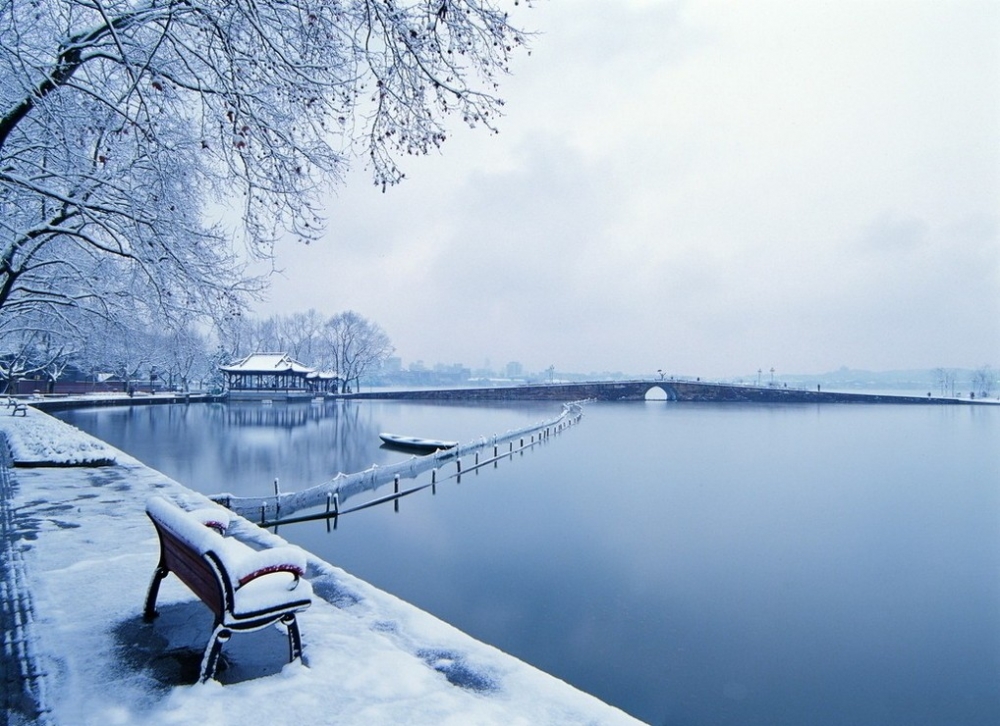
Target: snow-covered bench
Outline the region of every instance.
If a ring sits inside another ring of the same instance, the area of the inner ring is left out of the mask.
[[[171,571],[210,608],[215,616],[215,625],[202,660],[200,680],[204,682],[214,677],[222,647],[234,631],[254,631],[279,622],[287,628],[291,662],[302,655],[301,640],[295,614],[311,605],[312,587],[303,577],[306,559],[300,549],[284,546],[257,551],[233,538],[223,536],[229,524],[229,512],[220,506],[188,512],[160,497],[153,497],[147,503],[146,510],[159,535],[160,555],[145,602],[144,618],[148,623],[156,617],[156,600],[161,580]]]
[[[7,397],[6,401],[6,405],[11,411],[12,416],[19,414],[26,417],[27,411],[27,405],[14,399],[11,397]]]

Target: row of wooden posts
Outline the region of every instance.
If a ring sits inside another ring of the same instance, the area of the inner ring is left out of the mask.
[[[432,494],[436,494],[439,468],[435,467],[431,472],[431,479],[429,483],[406,489],[400,490],[400,474],[395,474],[393,482],[393,492],[346,509],[340,509],[339,492],[327,492],[325,512],[293,517],[282,520],[280,516],[280,488],[278,479],[274,479],[274,488],[277,507],[274,521],[266,520],[266,506],[261,504],[259,526],[277,528],[281,525],[326,519],[328,531],[335,528],[339,516],[369,508],[390,501],[394,502],[394,511],[399,512],[399,500],[403,497],[431,487]],[[500,444],[494,443],[492,457],[481,461],[479,450],[475,452],[473,465],[464,470],[461,455],[455,458],[455,473],[445,477],[445,479],[454,477],[460,483],[462,474],[477,470],[492,463],[496,467],[501,459],[512,457],[516,453],[529,449],[550,438],[551,434],[559,432],[579,421],[580,413],[529,436],[521,436],[515,450],[514,440],[508,441],[508,451],[500,454]]]

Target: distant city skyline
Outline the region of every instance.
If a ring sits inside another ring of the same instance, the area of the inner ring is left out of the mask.
[[[554,377],[558,379],[564,376],[577,380],[605,377],[664,379],[678,378],[713,380],[763,385],[779,382],[825,381],[838,380],[855,383],[895,385],[905,383],[940,384],[934,381],[936,372],[949,372],[949,385],[960,390],[967,388],[974,375],[983,368],[945,367],[884,370],[869,370],[841,366],[825,371],[782,371],[772,366],[717,376],[703,375],[696,371],[677,371],[660,368],[656,370],[619,370],[589,371],[558,368],[535,370],[524,367],[519,361],[510,361],[504,364],[492,365],[486,360],[478,367],[460,362],[427,362],[421,359],[408,361],[397,354],[389,357],[379,373],[431,373],[453,378],[457,376],[474,380],[486,377],[495,380],[522,380],[539,382]],[[993,380],[1000,380],[1000,369],[989,367]]]

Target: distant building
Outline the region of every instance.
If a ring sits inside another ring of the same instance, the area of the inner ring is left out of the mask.
[[[254,353],[228,365],[219,366],[225,378],[226,386],[232,398],[249,398],[280,397],[289,398],[310,396],[336,392],[340,377],[334,372],[320,372],[293,359],[287,353]]]
[[[513,360],[512,362],[507,363],[505,370],[506,377],[510,379],[518,379],[523,377],[524,373],[522,364]]]
[[[26,376],[16,376],[14,381],[0,379],[0,388],[4,393],[25,395],[34,393],[51,394],[77,394],[97,391],[108,392],[119,392],[125,390],[125,383],[111,374],[95,374],[84,371],[69,363],[61,372],[56,380],[42,372],[36,371]],[[9,360],[4,359],[4,363],[9,365]]]

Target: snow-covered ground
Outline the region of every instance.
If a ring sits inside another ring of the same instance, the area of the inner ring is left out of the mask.
[[[119,452],[112,447],[54,418],[29,407],[26,416],[6,415],[9,409],[0,406],[0,429],[6,436],[14,461],[23,466],[53,464],[61,466],[74,465],[93,465],[103,463],[113,463]]]
[[[16,469],[12,506],[34,612],[30,632],[44,678],[45,701],[52,721],[61,724],[195,723],[242,724],[260,723],[415,724],[615,724],[638,723],[624,713],[484,643],[309,554],[307,576],[315,591],[313,606],[300,615],[305,663],[287,664],[287,638],[275,628],[234,636],[225,649],[227,665],[216,682],[192,685],[212,625],[209,610],[172,576],[165,579],[158,601],[159,618],[151,625],[141,622],[142,603],[157,559],[158,541],[144,510],[147,497],[158,493],[188,509],[207,505],[209,501],[120,451],[31,408],[25,417],[0,414],[0,432],[7,437],[16,463],[32,465]],[[242,519],[235,519],[231,534],[256,547],[286,542]]]

